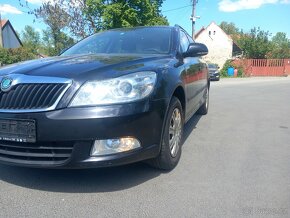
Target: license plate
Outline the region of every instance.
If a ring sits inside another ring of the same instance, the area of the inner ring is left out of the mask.
[[[36,142],[36,125],[34,120],[16,120],[4,119],[0,119],[0,140],[8,141],[21,142],[25,142],[32,143]]]

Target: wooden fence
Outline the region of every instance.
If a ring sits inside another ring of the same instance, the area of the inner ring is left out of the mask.
[[[244,59],[240,60],[235,60],[235,63],[243,67],[246,76],[285,76],[290,75],[290,59]]]

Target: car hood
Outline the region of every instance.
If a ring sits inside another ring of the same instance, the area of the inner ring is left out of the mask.
[[[98,55],[85,55],[63,56],[33,60],[10,65],[0,68],[0,76],[7,76],[10,74],[21,74],[35,76],[56,77],[67,78],[81,82],[82,80],[97,79],[102,79],[115,77],[135,71],[142,70],[152,70],[159,66],[159,67],[171,56],[165,55],[113,55],[102,54]]]

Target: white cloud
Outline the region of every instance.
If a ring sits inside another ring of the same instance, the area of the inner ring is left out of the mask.
[[[229,0],[221,0],[219,3],[219,10],[225,12],[233,12],[241,10],[256,9],[261,7],[262,5],[267,4],[274,4],[279,3],[286,4],[290,3],[290,0],[235,0],[237,1]]]
[[[0,4],[0,11],[3,15],[8,14],[22,14],[22,12],[18,9],[15,7],[8,4]]]

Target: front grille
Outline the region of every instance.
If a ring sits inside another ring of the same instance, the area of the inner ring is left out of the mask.
[[[68,84],[18,84],[12,89],[7,92],[0,91],[0,109],[9,110],[22,110],[41,109],[45,109],[53,106],[56,101],[63,91],[64,91]]]
[[[13,163],[35,165],[56,165],[65,163],[71,156],[73,148],[73,142],[52,142],[24,143],[10,142],[6,141],[2,141],[0,144],[0,160]]]

